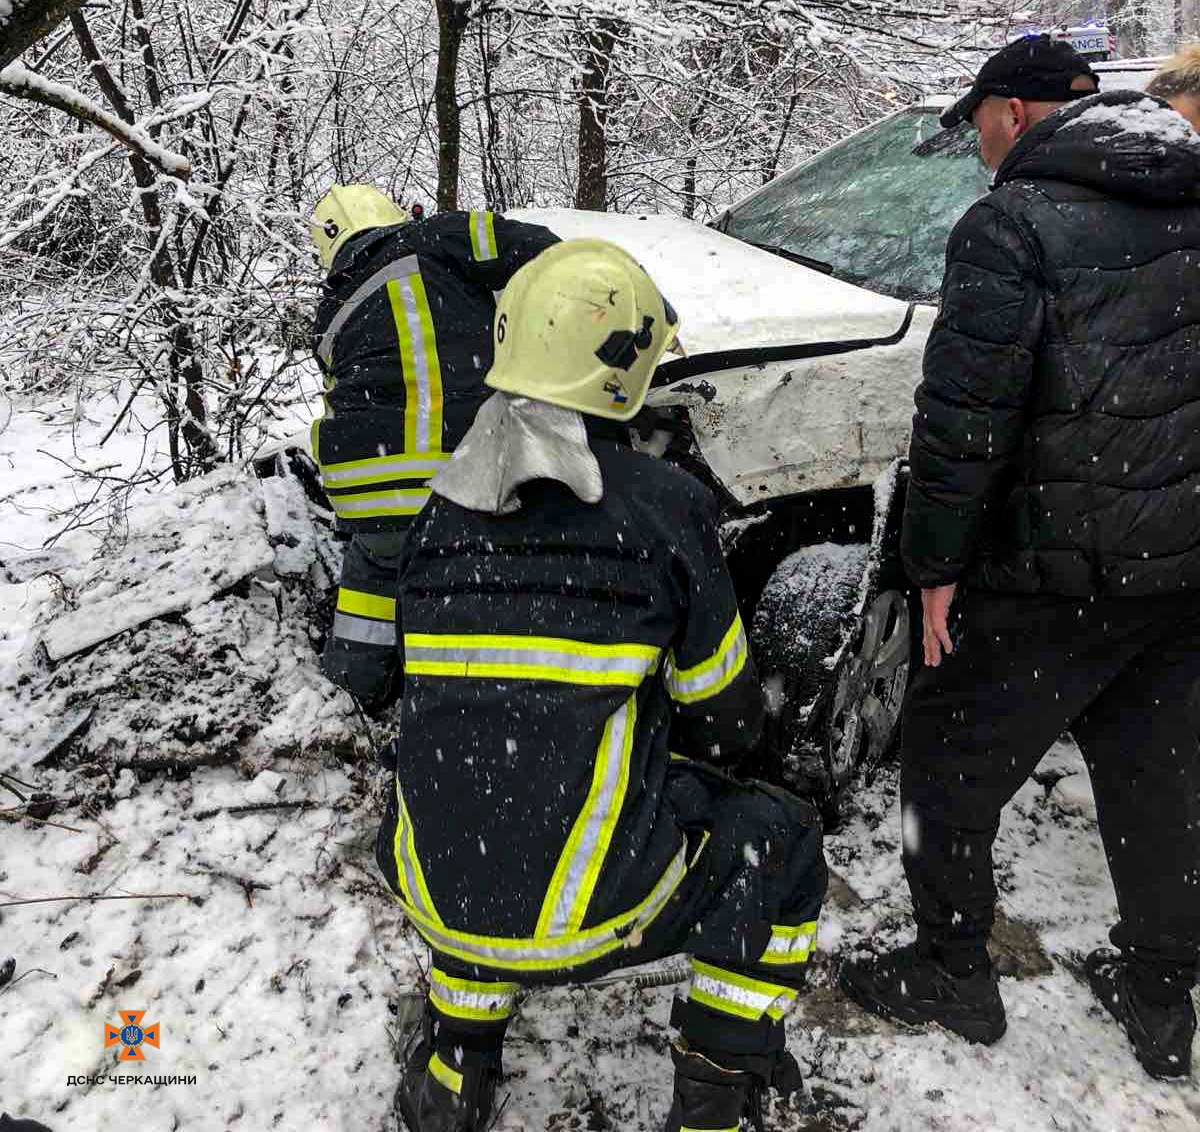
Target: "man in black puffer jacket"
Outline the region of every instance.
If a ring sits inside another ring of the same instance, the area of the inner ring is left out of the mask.
[[[1121,918],[1111,937],[1120,951],[1095,951],[1086,961],[1090,984],[1127,1032],[1144,1067],[1159,1078],[1188,1075],[1196,1021],[1190,997],[1200,936],[1200,134],[1162,102],[1134,92],[1095,94],[1094,75],[1068,46],[1040,37],[1012,44],[986,63],[970,92],[942,117],[944,126],[972,120],[996,187],[959,222],[949,242],[941,313],[929,340],[915,418],[903,549],[907,570],[923,591],[925,667],[914,683],[904,719],[902,793],[905,863],[918,927],[917,944],[842,969],[841,986],[868,1010],[907,1022],[937,1021],[974,1041],[992,1042],[1004,1034],[1005,1016],[986,948],[997,900],[990,857],[1001,811],[1063,729],[1072,731],[1088,763]]]

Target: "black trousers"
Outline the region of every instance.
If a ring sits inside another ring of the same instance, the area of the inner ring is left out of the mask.
[[[481,967],[434,952],[431,973],[430,1001],[437,1021],[438,1041],[448,1047],[499,1046],[521,986],[585,982],[608,972],[681,953],[688,954],[693,970],[687,999],[677,1000],[671,1018],[691,1047],[722,1056],[728,1066],[732,1058],[769,1059],[784,1049],[783,1017],[805,982],[827,880],[819,816],[811,806],[781,789],[758,782],[739,782],[704,764],[684,761],[673,763],[665,792],[671,818],[685,831],[694,854],[687,878],[648,928],[627,947],[585,967],[531,973]],[[376,850],[385,876],[393,876],[388,860],[395,824],[390,811],[381,828]]]
[[[1193,982],[1200,943],[1200,595],[1083,599],[961,591],[952,608],[950,631],[957,648],[938,668],[923,668],[914,681],[903,719],[901,791],[905,838],[904,860],[920,934],[953,968],[981,960],[993,922],[996,897],[991,854],[1001,812],[1057,737],[1069,729],[1081,749],[1091,775],[1103,841],[1117,896],[1120,920],[1111,937],[1132,962],[1140,987],[1168,1002]]]

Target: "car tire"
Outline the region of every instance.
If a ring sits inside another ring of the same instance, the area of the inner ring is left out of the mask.
[[[751,640],[762,676],[768,711],[764,756],[769,775],[795,791],[813,799],[829,826],[836,825],[846,788],[860,765],[874,766],[885,756],[897,737],[900,711],[910,672],[912,624],[908,598],[898,588],[863,594],[871,558],[868,544],[823,544],[802,548],[781,561],[762,592],[752,621]]]

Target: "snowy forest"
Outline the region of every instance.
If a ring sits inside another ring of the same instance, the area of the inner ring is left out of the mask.
[[[671,212],[701,220],[836,139],[927,91],[968,76],[981,53],[1027,27],[1095,14],[1086,3],[1021,9],[987,0],[948,4],[749,2],[738,0],[472,0],[193,4],[178,0],[78,4],[9,0],[0,7],[0,102],[5,150],[0,210],[3,279],[14,301],[2,364],[4,389],[112,389],[117,395],[116,425],[146,393],[175,480],[247,453],[247,439],[300,393],[317,273],[305,223],[315,198],[332,182],[368,181],[406,202],[439,209],[562,205],[627,212]],[[1127,0],[1112,21],[1129,54],[1144,54],[1175,40],[1189,0]]]
[[[333,184],[363,182],[427,213],[563,209],[690,224],[697,240],[734,242],[702,225],[798,164],[895,112],[967,85],[990,53],[1029,30],[1106,23],[1121,60],[1163,55],[1200,36],[1199,0],[585,0],[0,0],[0,1027],[11,1046],[0,1069],[0,1111],[62,1130],[403,1130],[392,1110],[401,1042],[430,981],[428,953],[383,889],[373,840],[391,779],[374,761],[397,717],[370,718],[317,667],[334,612],[344,538],[305,449],[323,394],[311,333],[325,275],[309,227],[315,204]],[[996,843],[1001,909],[992,944],[1013,1027],[1005,1044],[968,1047],[940,1029],[921,1036],[852,1010],[836,990],[829,955],[906,938],[910,927],[891,732],[871,754],[825,843],[831,878],[808,991],[787,1027],[806,1087],[768,1112],[772,1132],[1193,1130],[1200,1126],[1200,1092],[1139,1078],[1124,1038],[1088,997],[1079,962],[1116,909],[1082,753],[1065,733],[1013,801]],[[521,993],[505,1052],[505,1095],[495,1132],[659,1132],[670,1100],[670,1001],[686,971],[670,962],[638,977]],[[836,448],[907,422],[933,303],[904,301],[822,276],[796,294],[889,351],[874,370],[796,365],[799,404]],[[862,540],[882,541],[903,449],[888,432],[884,459],[856,476],[831,459],[828,484],[859,492],[821,520],[858,538],[824,620],[782,623],[800,637],[819,628],[823,671],[835,686],[852,659],[885,568]],[[131,1010],[162,1031],[145,1064],[121,1065],[105,1036]],[[732,556],[767,520],[755,503],[723,512],[722,547]],[[834,375],[858,416],[846,423],[807,380]],[[900,399],[870,386],[893,363],[912,376]],[[764,280],[799,268],[753,247]],[[770,598],[786,608],[801,582],[787,577]],[[712,399],[699,381],[688,402],[701,414]],[[753,290],[734,305],[752,322]]]

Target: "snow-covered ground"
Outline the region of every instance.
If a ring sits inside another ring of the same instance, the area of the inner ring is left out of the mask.
[[[20,408],[0,438],[0,765],[0,811],[42,793],[41,821],[0,813],[0,965],[11,955],[16,973],[0,991],[0,1029],[7,1042],[0,1072],[0,1110],[39,1118],[57,1132],[262,1129],[391,1132],[397,1030],[427,965],[423,950],[386,897],[372,858],[383,781],[369,754],[371,738],[344,698],[317,676],[311,634],[329,578],[327,529],[294,478],[222,474],[179,491],[136,498],[126,519],[40,547],[50,531],[46,512],[87,488],[29,453],[67,449],[66,406],[51,421]],[[1010,1032],[989,1050],[938,1032],[902,1031],[860,1013],[830,988],[832,959],[861,947],[883,947],[907,937],[907,894],[899,864],[895,769],[886,767],[857,793],[848,822],[827,844],[836,879],[823,920],[812,989],[790,1022],[793,1049],[809,1077],[806,1097],[772,1112],[772,1130],[1193,1130],[1200,1126],[1200,1090],[1150,1081],[1078,975],[1078,957],[1101,942],[1115,908],[1078,752],[1060,743],[1007,814],[997,850],[1004,922],[997,934]],[[509,1033],[507,1101],[496,1130],[658,1132],[669,1100],[669,988],[643,991],[620,985],[538,992],[524,1001]],[[162,1030],[144,1062],[119,1066],[103,1032],[131,1009]],[[195,1084],[110,1083],[116,1077],[195,1077]]]

